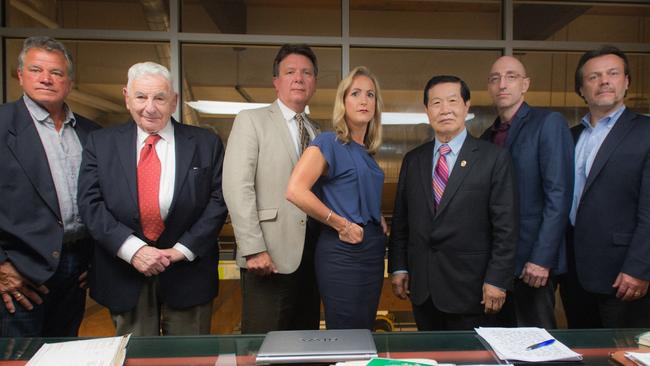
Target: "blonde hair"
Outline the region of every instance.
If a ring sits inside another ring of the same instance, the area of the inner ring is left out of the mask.
[[[374,85],[375,91],[375,109],[373,118],[369,123],[364,138],[364,144],[369,153],[373,154],[378,150],[381,143],[382,134],[381,121],[381,114],[383,107],[383,102],[378,81],[374,74],[371,73],[369,69],[363,66],[359,66],[355,68],[339,83],[334,104],[332,121],[338,139],[347,145],[351,140],[351,133],[345,120],[345,98],[355,78],[359,76],[365,76],[371,79]]]

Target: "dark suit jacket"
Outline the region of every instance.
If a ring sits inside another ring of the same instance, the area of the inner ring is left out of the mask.
[[[98,131],[90,135],[84,152],[80,177],[78,201],[81,213],[92,235],[98,242],[90,275],[90,296],[114,312],[128,311],[135,307],[145,276],[116,255],[123,242],[132,234],[146,241],[140,224],[137,194],[136,140],[138,127],[131,121],[122,125]],[[218,248],[217,237],[228,213],[222,196],[221,179],[223,156],[223,145],[218,137],[207,130],[177,123],[173,120],[176,154],[176,165],[174,195],[168,215],[165,221],[165,229],[155,246],[162,249],[171,248],[179,241],[197,256],[193,262],[183,261],[173,264],[159,275],[161,300],[173,308],[184,308],[205,303],[212,300],[218,293]]]
[[[430,295],[436,308],[447,313],[466,314],[483,313],[482,286],[487,283],[506,289],[510,288],[513,278],[517,219],[512,165],[507,151],[487,142],[476,139],[468,135],[460,151],[438,209],[434,212],[432,178],[434,141],[424,144],[407,153],[402,164],[398,185],[389,248],[389,271],[409,270],[410,296],[413,303],[422,304]]]
[[[63,238],[63,225],[55,187],[45,151],[32,118],[22,98],[17,101],[0,106],[0,191],[2,195],[0,202],[0,262],[10,261],[21,274],[37,284],[41,284],[50,278],[58,267]],[[94,123],[75,114],[76,123],[74,128],[83,146],[89,132],[100,127]]]
[[[617,290],[611,287],[620,271],[640,279],[650,280],[650,118],[635,113],[626,109],[603,142],[596,156],[585,185],[577,211],[573,237],[576,260],[576,268],[579,280],[584,289],[592,293],[613,294]],[[572,129],[577,140],[584,127],[581,123]]]
[[[519,277],[526,262],[531,262],[551,269],[553,275],[566,272],[566,251],[565,232],[572,201],[574,170],[574,146],[567,122],[561,114],[540,108],[531,108],[524,102],[513,119],[506,139],[505,146],[511,154],[515,171],[520,215],[515,272],[515,276]],[[492,141],[493,131],[489,127],[480,138]]]

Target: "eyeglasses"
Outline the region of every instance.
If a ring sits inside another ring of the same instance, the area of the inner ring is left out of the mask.
[[[517,79],[521,78],[525,78],[527,77],[519,74],[513,74],[499,75],[495,74],[488,77],[488,83],[491,84],[498,84],[501,82],[502,78],[505,79],[506,83],[514,83]]]

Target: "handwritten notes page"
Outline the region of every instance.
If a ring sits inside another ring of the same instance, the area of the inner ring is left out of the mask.
[[[531,362],[568,361],[581,361],[583,356],[573,351],[557,340],[551,344],[546,346],[534,349],[527,349],[532,345],[537,344],[546,340],[554,339],[554,337],[543,328],[525,327],[520,328],[475,328],[476,332],[490,345],[498,357],[503,360]]]

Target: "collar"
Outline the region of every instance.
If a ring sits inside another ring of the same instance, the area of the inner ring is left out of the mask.
[[[174,130],[172,121],[170,120],[162,130],[158,131],[157,135],[160,135],[161,139],[167,142],[171,141],[174,136]],[[137,146],[139,147],[143,145],[145,140],[150,134],[141,129],[136,123],[137,131]]]
[[[513,121],[517,118],[521,118],[520,113],[527,111],[527,105],[525,101],[523,101],[518,108],[511,119],[507,121],[502,120],[498,115],[496,121],[491,128],[492,132],[506,131],[509,129]]]
[[[287,122],[294,118],[296,114],[301,114],[305,120],[307,119],[305,114],[303,111],[302,113],[298,113],[294,111],[287,106],[278,98],[277,100],[278,104],[279,107],[282,113],[284,118]]]
[[[451,151],[450,153],[457,155],[462,147],[463,144],[467,136],[467,131],[465,127],[462,131],[448,142],[446,144],[450,147]],[[444,144],[436,138],[434,146],[434,155],[438,151],[440,146]]]
[[[597,121],[596,125],[603,124],[607,127],[611,129],[613,126],[623,113],[626,107],[627,106],[623,105],[617,110]],[[590,123],[591,113],[587,113],[581,120],[581,124],[587,129],[594,129]]]
[[[44,124],[47,123],[53,123],[51,120],[48,122],[48,118],[50,118],[50,113],[44,108],[37,103],[26,94],[23,94],[23,100],[28,110],[34,119],[40,123]],[[69,123],[74,128],[76,124],[76,120],[74,115],[71,110],[65,102],[63,106],[65,113],[64,125]]]

